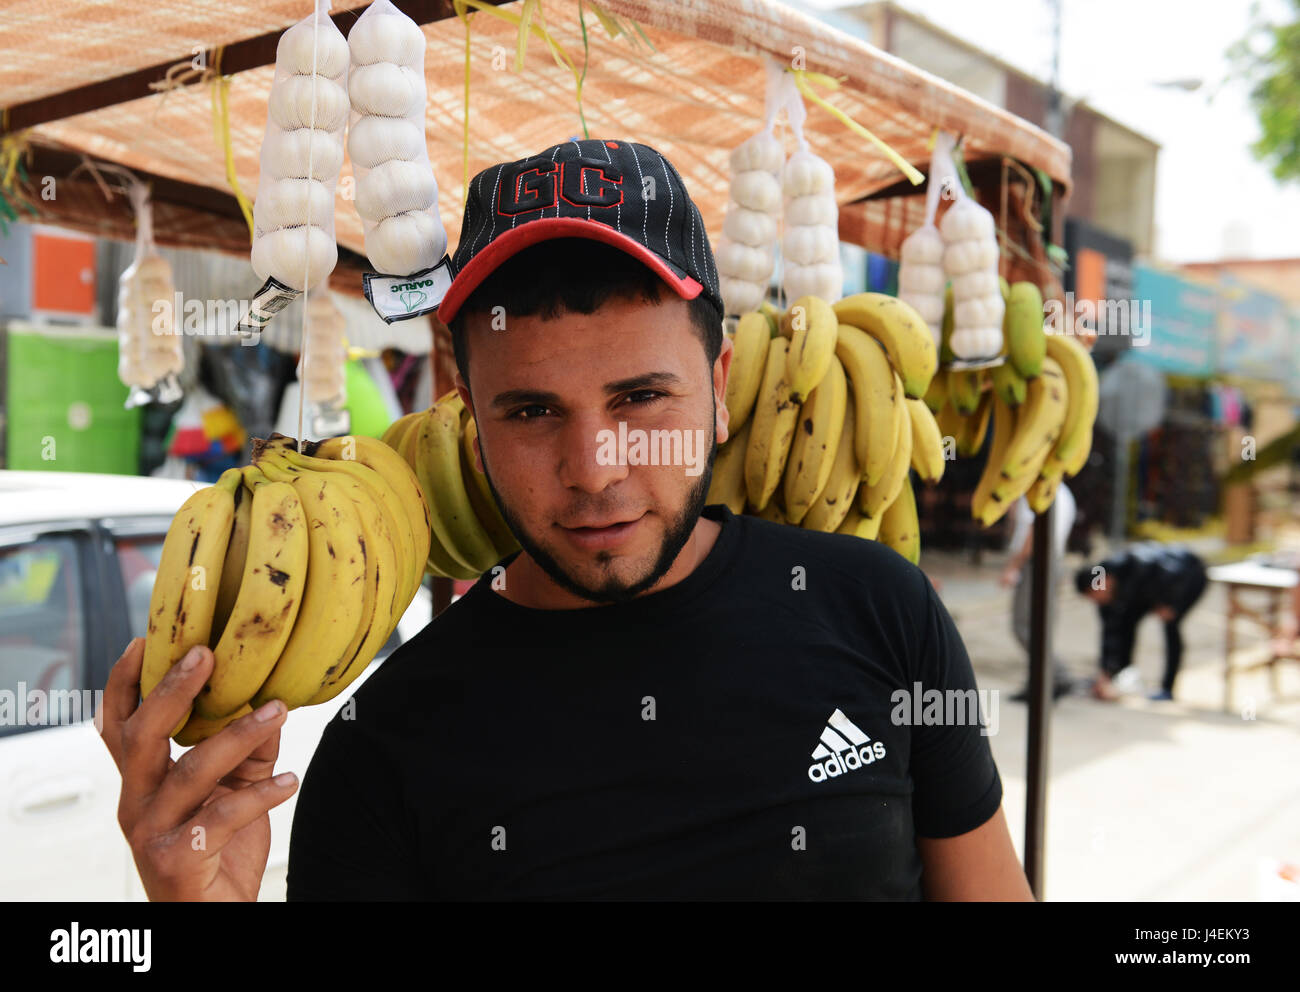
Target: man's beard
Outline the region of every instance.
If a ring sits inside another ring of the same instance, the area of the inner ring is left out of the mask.
[[[651,587],[666,574],[693,533],[707,499],[716,452],[716,421],[711,428],[710,451],[704,470],[690,493],[682,511],[667,529],[654,564],[646,576],[629,586],[621,585],[616,578],[597,588],[590,587],[578,581],[564,571],[559,562],[532,539],[496,490],[484,459],[485,478],[507,525],[523,549],[556,584],[577,596],[597,604],[611,604],[629,601]]]

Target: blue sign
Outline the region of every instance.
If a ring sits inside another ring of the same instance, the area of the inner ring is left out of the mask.
[[[1148,364],[1168,373],[1201,377],[1209,377],[1215,369],[1216,319],[1218,303],[1214,289],[1175,275],[1137,264],[1134,268],[1134,294],[1137,300],[1150,303],[1150,339],[1141,347],[1135,340],[1130,359]]]

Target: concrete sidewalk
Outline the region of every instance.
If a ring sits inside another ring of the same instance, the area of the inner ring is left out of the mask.
[[[1164,663],[1163,628],[1157,619],[1147,619],[1139,629],[1134,665],[1144,690],[1111,705],[1080,695],[1065,697],[1054,706],[1050,732],[1045,887],[1048,900],[1250,900],[1300,895],[1300,886],[1273,877],[1262,885],[1264,866],[1279,861],[1300,864],[1300,663],[1282,663],[1280,677],[1281,698],[1274,696],[1264,671],[1236,677],[1236,713],[1223,712],[1225,590],[1214,582],[1183,624],[1184,657],[1172,704],[1148,702],[1144,692],[1158,686]],[[1027,707],[1008,698],[1025,682],[1027,661],[1011,632],[1011,591],[997,584],[1004,555],[987,555],[978,570],[962,555],[926,551],[921,564],[941,585],[941,594],[963,636],[981,688],[999,689],[998,731],[990,741],[1005,787],[1004,805],[1017,851],[1023,855]],[[1070,558],[1056,603],[1059,610],[1056,651],[1072,675],[1084,680],[1095,674],[1100,638],[1097,609],[1065,583],[1082,559]],[[1243,626],[1237,643],[1248,646],[1251,637]]]

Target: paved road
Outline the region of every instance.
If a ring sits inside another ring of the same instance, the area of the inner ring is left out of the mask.
[[[1047,824],[1046,898],[1062,900],[1251,900],[1300,890],[1273,877],[1263,886],[1264,866],[1278,860],[1300,865],[1300,663],[1282,665],[1282,700],[1274,697],[1264,672],[1237,677],[1237,714],[1223,713],[1223,639],[1225,595],[1214,583],[1183,625],[1185,652],[1173,703],[1148,703],[1143,692],[1111,705],[1076,695],[1057,702],[1052,723]],[[1008,698],[1023,682],[1026,662],[1010,631],[1011,592],[997,585],[1000,557],[988,555],[979,571],[960,556],[928,551],[921,564],[938,581],[965,641],[981,688],[1000,689],[998,731],[991,743],[1004,782],[1006,811],[1018,851],[1023,840],[1026,707]],[[1095,669],[1100,632],[1096,608],[1064,585],[1059,596],[1058,652],[1072,674],[1089,678]],[[1163,629],[1154,617],[1140,627],[1134,664],[1147,689],[1157,686],[1163,669]]]

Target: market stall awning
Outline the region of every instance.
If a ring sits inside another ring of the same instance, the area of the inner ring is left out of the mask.
[[[843,79],[826,97],[924,171],[928,164],[927,143],[935,126],[964,136],[967,162],[1008,157],[1045,172],[1060,188],[1069,186],[1070,149],[1032,125],[847,34],[770,0],[702,0],[688,4],[646,0],[605,0],[605,10],[638,23],[653,46],[610,38],[587,6],[588,51],[582,103],[591,135],[633,138],[659,148],[677,165],[716,238],[727,199],[727,155],[764,123],[765,55],[786,63],[799,51],[806,69]],[[236,64],[274,58],[273,36],[311,11],[306,0],[225,0],[172,6],[128,0],[56,3],[31,1],[9,9],[0,43],[0,83],[11,127],[46,117],[26,133],[41,154],[58,157],[58,149],[120,164],[157,179],[155,231],[160,243],[246,252],[248,232],[231,193],[223,146],[216,137],[211,85],[184,85],[164,93],[147,90],[174,63],[188,68],[200,51],[228,45]],[[472,13],[468,174],[581,134],[572,74],[556,65],[541,40],[532,38],[521,72],[512,71],[517,29],[500,19]],[[902,175],[884,155],[818,107],[809,105],[806,133],[815,151],[835,166],[843,238],[889,255],[921,218],[922,197],[863,199],[897,184]],[[440,211],[454,246],[461,222],[466,30],[447,2],[397,2],[399,7],[426,22],[427,141],[440,187]],[[272,64],[234,72],[228,92],[231,153],[236,180],[249,200],[255,199]],[[109,205],[82,169],[64,201],[29,197],[42,219],[108,236],[129,237],[132,224],[123,198]],[[581,66],[585,55],[579,9],[575,0],[545,0],[545,21],[555,41]],[[340,270],[364,267],[362,228],[351,203],[340,197],[335,224],[341,251]],[[364,6],[343,2],[332,11],[345,34]],[[116,89],[103,80],[122,76]]]

